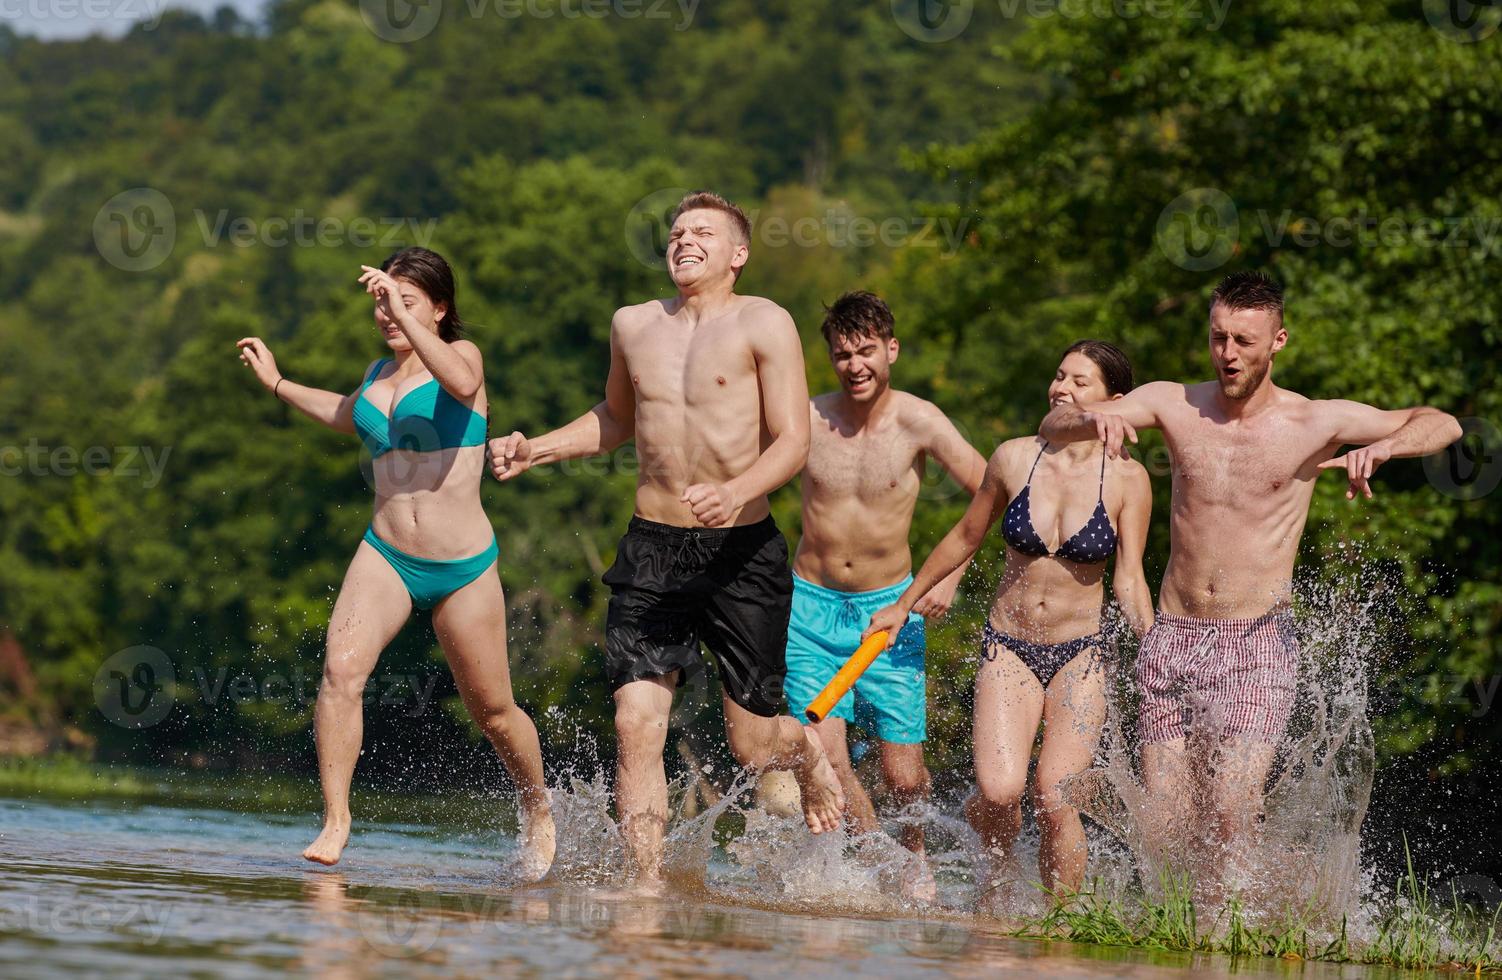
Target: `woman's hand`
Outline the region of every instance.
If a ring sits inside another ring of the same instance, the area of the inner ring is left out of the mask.
[[[416,323],[408,312],[401,294],[399,285],[394,278],[387,273],[377,268],[361,265],[363,272],[359,279],[360,283],[365,286],[367,292],[376,298],[378,310],[387,318],[406,332]]]
[[[251,337],[237,341],[240,359],[255,372],[257,378],[262,385],[269,390],[275,391],[276,383],[282,379],[273,355],[261,338]]]
[[[862,634],[862,642],[877,632],[885,630],[887,634],[887,650],[893,646],[901,629],[906,625],[909,612],[899,602],[881,609],[874,613]]]

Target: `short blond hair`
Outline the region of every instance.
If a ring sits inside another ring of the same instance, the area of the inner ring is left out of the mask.
[[[696,191],[688,194],[679,202],[672,214],[670,224],[675,223],[681,215],[689,211],[701,209],[718,211],[728,216],[742,244],[750,245],[751,229],[749,220],[741,208],[720,195],[709,191]]]

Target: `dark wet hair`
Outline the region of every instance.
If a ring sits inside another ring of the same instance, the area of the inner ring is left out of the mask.
[[[455,282],[451,267],[441,255],[424,247],[414,246],[400,250],[389,257],[381,265],[382,270],[395,278],[408,281],[424,291],[435,305],[443,305],[447,312],[438,322],[438,334],[445,342],[453,342],[464,337],[465,326],[457,309],[455,297]]]
[[[1133,372],[1129,358],[1119,347],[1101,340],[1086,339],[1078,341],[1069,347],[1062,356],[1066,357],[1072,353],[1082,353],[1090,359],[1102,373],[1109,394],[1113,395],[1129,393],[1134,387]]]
[[[1216,287],[1212,294],[1210,306],[1223,305],[1230,311],[1259,310],[1274,314],[1278,325],[1283,325],[1283,290],[1280,284],[1259,271],[1241,271],[1227,275]]]
[[[884,342],[894,338],[894,317],[886,303],[873,293],[866,291],[854,291],[843,294],[831,305],[826,307],[826,314],[820,329],[828,346],[832,347],[837,339],[851,340],[861,337],[868,336]]]

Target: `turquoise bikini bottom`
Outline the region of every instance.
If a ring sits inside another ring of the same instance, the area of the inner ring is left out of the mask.
[[[412,556],[389,545],[377,536],[372,528],[367,529],[363,539],[386,559],[402,580],[416,606],[425,609],[430,608],[442,599],[472,582],[487,570],[498,556],[498,545],[493,538],[488,548],[476,555],[466,558],[451,560],[437,560]]]

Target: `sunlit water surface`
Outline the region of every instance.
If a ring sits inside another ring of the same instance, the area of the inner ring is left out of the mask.
[[[417,824],[361,824],[339,870],[313,869],[297,856],[316,828],[310,818],[145,805],[78,804],[0,799],[0,976],[335,975],[589,976],[676,975],[715,976],[842,975],[893,976],[1051,975],[1060,977],[1206,975],[1329,977],[1394,975],[1361,968],[1094,948],[1012,939],[998,920],[950,911],[925,914],[834,890],[817,899],[806,881],[830,873],[860,885],[859,873],[835,868],[813,846],[799,858],[790,845],[763,851],[759,868],[703,836],[705,851],[680,837],[673,844],[682,864],[705,860],[700,873],[680,873],[663,899],[636,898],[615,889],[611,867],[588,872],[577,859],[541,885],[516,885],[505,876],[513,839],[500,832]],[[765,861],[808,861],[806,872],[778,874],[772,886]],[[585,805],[571,815],[576,829],[589,822]]]

